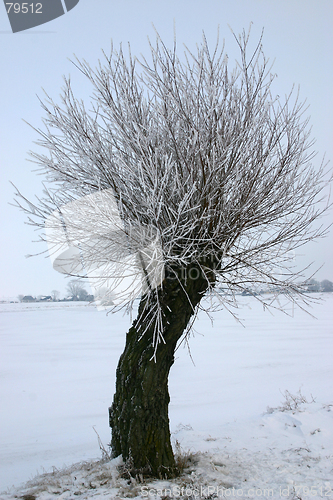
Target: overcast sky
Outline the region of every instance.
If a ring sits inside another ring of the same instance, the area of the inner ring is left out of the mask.
[[[32,172],[34,165],[27,161],[27,152],[35,147],[36,133],[24,123],[23,119],[37,127],[41,125],[42,112],[36,95],[42,96],[42,87],[56,100],[59,96],[63,75],[71,75],[77,97],[86,97],[90,89],[87,83],[69,60],[74,54],[94,65],[101,56],[101,48],[108,52],[112,38],[115,46],[130,43],[133,54],[148,54],[147,36],[154,40],[153,24],[169,47],[173,41],[173,26],[175,21],[179,51],[183,43],[194,49],[204,29],[210,46],[214,45],[219,24],[221,37],[226,39],[226,51],[231,62],[236,55],[236,49],[228,25],[237,33],[253,22],[252,35],[253,44],[265,28],[263,45],[265,54],[275,61],[274,69],[278,76],[275,89],[282,96],[290,90],[293,84],[300,85],[302,99],[307,99],[316,146],[318,166],[325,152],[328,159],[333,159],[333,0],[120,0],[80,0],[79,4],[68,13],[53,21],[33,29],[13,34],[4,7],[0,6],[1,100],[0,132],[1,206],[1,278],[0,299],[15,297],[19,294],[50,294],[54,288],[64,294],[67,282],[64,277],[53,270],[49,259],[43,255],[27,259],[26,255],[45,251],[43,244],[31,243],[39,237],[32,226],[25,225],[25,215],[9,205],[13,198],[14,190],[8,181],[12,181],[28,198],[41,193],[41,177]],[[333,279],[332,257],[333,237],[331,233],[328,238],[303,249],[297,260],[298,266],[315,261],[314,268],[324,265],[317,275],[319,279]]]

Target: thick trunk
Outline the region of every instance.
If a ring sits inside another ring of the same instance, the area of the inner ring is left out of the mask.
[[[193,309],[201,299],[204,292],[207,288],[207,280],[197,273],[193,273],[197,279],[182,280],[185,287],[186,293],[176,280],[166,279],[163,284],[163,289],[159,292],[159,296],[163,314],[164,334],[165,343],[160,343],[157,349],[155,360],[152,358],[154,353],[153,340],[154,329],[151,325],[143,335],[149,318],[145,316],[140,320],[135,320],[127,335],[125,349],[119,361],[116,376],[116,391],[112,405],[109,410],[112,439],[111,443],[113,456],[122,455],[124,460],[130,460],[134,470],[144,472],[156,477],[172,476],[177,473],[170,438],[168,411],[169,398],[168,385],[168,377],[170,369],[174,361],[174,354],[177,342],[182,335],[193,313]],[[143,296],[139,308],[138,319],[143,310],[146,300]]]

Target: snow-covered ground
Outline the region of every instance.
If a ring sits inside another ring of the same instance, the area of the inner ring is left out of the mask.
[[[260,497],[297,499],[333,497],[333,294],[322,294],[324,302],[314,305],[311,311],[317,320],[300,310],[294,310],[294,318],[276,311],[272,317],[253,297],[239,297],[241,306],[239,313],[246,328],[238,324],[226,310],[215,314],[213,328],[206,314],[200,314],[195,326],[196,334],[190,341],[191,358],[186,348],[180,347],[170,377],[170,420],[173,441],[177,449],[192,456],[191,467],[185,475],[177,480],[146,483],[129,482],[119,476],[119,460],[97,462],[101,455],[94,427],[106,447],[110,439],[107,408],[112,401],[117,363],[124,345],[126,331],[130,324],[130,318],[119,313],[107,316],[86,303],[0,304],[1,382],[0,465],[0,499],[20,497],[32,500],[31,494],[39,500],[80,498],[168,497],[192,498],[209,497],[253,498]],[[285,391],[298,398],[287,409]],[[18,485],[46,472],[29,484]],[[302,394],[308,401],[297,404]]]

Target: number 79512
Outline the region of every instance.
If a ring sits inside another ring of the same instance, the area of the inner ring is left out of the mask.
[[[37,14],[42,13],[42,3],[21,3],[23,4],[17,3],[6,3],[7,11],[9,14],[12,8],[15,14],[20,13],[26,14],[24,13],[35,13]]]

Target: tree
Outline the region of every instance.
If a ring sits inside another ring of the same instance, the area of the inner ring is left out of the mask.
[[[307,300],[303,292],[307,285],[296,285],[300,275],[292,268],[293,251],[305,243],[325,234],[325,229],[314,225],[329,205],[320,203],[330,180],[323,164],[313,166],[314,153],[304,106],[292,92],[284,100],[271,94],[274,76],[262,50],[261,40],[249,54],[249,32],[235,37],[241,56],[234,70],[230,70],[228,59],[218,42],[212,54],[205,39],[193,55],[187,48],[182,60],[177,55],[176,43],[170,51],[158,36],[155,45],[150,44],[151,61],[137,59],[114,50],[94,70],[84,61],[74,63],[92,84],[94,91],[89,113],[82,101],[75,99],[70,81],[66,79],[60,106],[48,96],[41,102],[45,115],[45,130],[39,130],[41,144],[49,154],[31,153],[51,188],[45,188],[45,197],[37,204],[27,201],[19,192],[19,206],[27,211],[32,223],[42,228],[53,219],[55,233],[66,225],[66,234],[77,250],[71,254],[72,268],[63,266],[63,272],[84,277],[85,273],[79,262],[83,253],[89,265],[97,265],[94,279],[107,289],[112,277],[107,263],[127,262],[122,256],[135,255],[144,282],[137,318],[127,333],[125,349],[120,359],[116,374],[116,392],[109,412],[112,431],[112,452],[132,464],[133,470],[158,476],[177,473],[170,438],[168,411],[168,374],[173,363],[176,346],[188,336],[199,307],[205,307],[201,299],[221,286],[229,292],[224,294],[216,293],[215,308],[220,305],[229,309],[237,303],[237,293],[266,285],[272,290],[284,289],[285,297],[296,303]],[[257,296],[267,307],[279,307],[272,297]],[[150,247],[153,240],[157,242],[153,252],[143,254],[140,249]],[[159,269],[160,279],[150,280],[152,270]],[[128,305],[135,296],[134,292],[128,298]]]
[[[320,290],[320,283],[316,280],[312,278],[309,282],[307,286],[307,291],[310,292],[319,292]]]
[[[333,283],[330,281],[326,279],[321,282],[321,290],[324,292],[332,292],[333,290]]]
[[[80,288],[78,295],[78,300],[82,301],[86,301],[88,296],[88,292],[83,288]]]
[[[57,301],[59,299],[60,293],[58,290],[52,290],[51,294],[52,298],[53,301]]]
[[[67,290],[73,300],[84,300],[87,295],[87,293],[82,282],[81,282],[77,280],[72,280],[68,283],[67,288]]]

